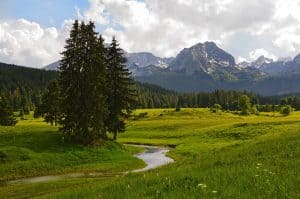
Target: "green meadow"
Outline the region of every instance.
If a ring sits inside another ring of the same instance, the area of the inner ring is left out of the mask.
[[[64,144],[56,127],[49,126],[40,119],[34,119],[29,116],[14,127],[0,127],[0,198],[148,198],[300,198],[300,112],[294,112],[287,116],[283,116],[277,113],[262,113],[258,115],[242,116],[228,112],[211,113],[208,109],[183,109],[177,112],[173,109],[142,109],[134,112],[134,117],[127,121],[127,129],[125,133],[120,134],[117,143],[111,141],[100,143],[98,147],[87,147]],[[173,158],[175,162],[166,166],[145,172],[124,174],[122,172],[144,167],[145,163],[132,155],[142,150],[121,143],[145,144],[163,146],[173,148],[167,155]],[[33,176],[54,175],[77,172],[98,172],[104,174],[96,177],[89,176],[65,179],[48,182],[21,184],[10,184],[9,181]]]

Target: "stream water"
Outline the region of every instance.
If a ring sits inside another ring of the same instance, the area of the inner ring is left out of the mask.
[[[130,145],[132,146],[141,147],[145,148],[145,151],[134,156],[144,161],[147,165],[147,166],[141,169],[132,170],[131,172],[141,172],[156,168],[173,162],[175,161],[171,158],[166,156],[166,153],[170,151],[170,149],[166,148],[158,147],[154,146],[142,145]]]
[[[131,145],[130,143],[130,146],[141,147],[146,149],[141,153],[134,155],[138,158],[144,161],[147,165],[146,167],[139,169],[128,171],[119,174],[125,174],[132,172],[141,172],[153,169],[173,162],[175,161],[173,159],[166,156],[166,153],[170,151],[170,149],[161,147],[144,145]],[[108,174],[99,172],[96,172],[92,173],[74,173],[62,175],[54,175],[42,176],[26,178],[10,181],[9,180],[8,184],[21,184],[32,183],[45,182],[58,180],[72,178],[86,177],[107,176],[117,176],[118,174]]]

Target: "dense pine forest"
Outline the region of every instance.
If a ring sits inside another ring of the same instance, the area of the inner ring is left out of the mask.
[[[185,108],[199,107],[200,108],[211,107],[216,104],[220,104],[223,110],[238,110],[238,101],[239,97],[243,95],[247,95],[250,99],[251,104],[256,105],[259,111],[269,112],[273,111],[277,111],[282,106],[287,105],[291,105],[295,110],[300,110],[300,99],[297,94],[289,96],[268,96],[268,97],[245,91],[220,90],[216,90],[213,92],[185,93],[180,93],[173,91],[168,90],[152,84],[142,83],[136,82],[136,88],[138,95],[138,101],[137,108],[174,108],[178,106]]]
[[[134,87],[137,93],[137,101],[136,108],[175,108],[178,104],[182,107],[210,107],[215,104],[220,104],[223,109],[236,110],[238,97],[243,94],[248,95],[251,99],[252,104],[259,104],[265,106],[261,106],[261,111],[271,111],[274,109],[274,105],[280,105],[278,104],[286,105],[288,104],[297,110],[300,110],[300,99],[297,94],[289,96],[278,96],[266,97],[245,91],[244,92],[234,91],[217,90],[213,92],[189,93],[180,93],[162,88],[155,85],[144,83],[135,82]],[[1,94],[6,96],[10,104],[14,111],[18,111],[23,110],[24,112],[33,111],[40,103],[42,95],[45,91],[50,81],[58,77],[58,72],[54,71],[49,71],[18,66],[4,63],[0,63],[0,90]]]
[[[11,107],[14,111],[18,111],[22,110],[26,113],[35,109],[35,107],[40,103],[42,92],[43,94],[44,90],[49,82],[57,77],[58,73],[53,71],[47,71],[25,67],[2,63],[0,63],[0,91],[1,95],[5,95],[8,100]]]

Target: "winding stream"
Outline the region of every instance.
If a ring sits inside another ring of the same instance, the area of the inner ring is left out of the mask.
[[[170,149],[166,148],[158,147],[154,146],[142,145],[130,145],[132,146],[145,148],[145,151],[134,156],[144,161],[147,165],[147,166],[141,169],[132,170],[131,172],[141,172],[153,169],[173,162],[175,161],[171,158],[166,156],[166,153],[170,151]]]
[[[156,168],[173,162],[175,161],[171,158],[166,156],[166,153],[170,151],[170,149],[161,147],[144,145],[137,145],[127,144],[131,146],[146,148],[144,149],[146,150],[134,156],[144,161],[147,165],[146,167],[139,169],[132,170],[121,173],[120,174],[122,175],[132,172],[136,173],[137,172],[142,172]],[[10,181],[9,180],[7,184],[18,184],[35,183],[52,181],[71,178],[86,177],[108,176],[117,176],[118,174],[110,174],[98,172],[93,172],[95,173],[74,173],[62,175],[52,175],[35,177],[25,178],[17,180]]]

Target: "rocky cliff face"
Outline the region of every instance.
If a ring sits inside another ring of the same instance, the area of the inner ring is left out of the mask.
[[[170,63],[174,58],[162,58],[155,56],[151,53],[145,52],[141,52],[139,53],[128,53],[126,54],[127,60],[127,66],[130,67],[133,65],[135,65],[139,67],[139,68],[143,68],[151,65],[163,68],[167,68],[168,67]]]
[[[204,44],[200,43],[188,48],[183,49],[176,57],[169,66],[171,71],[184,72],[187,74],[192,74],[196,72],[201,72],[210,74],[216,70],[220,67],[235,67],[235,61],[233,56],[218,47],[215,43],[211,42],[205,42]]]

